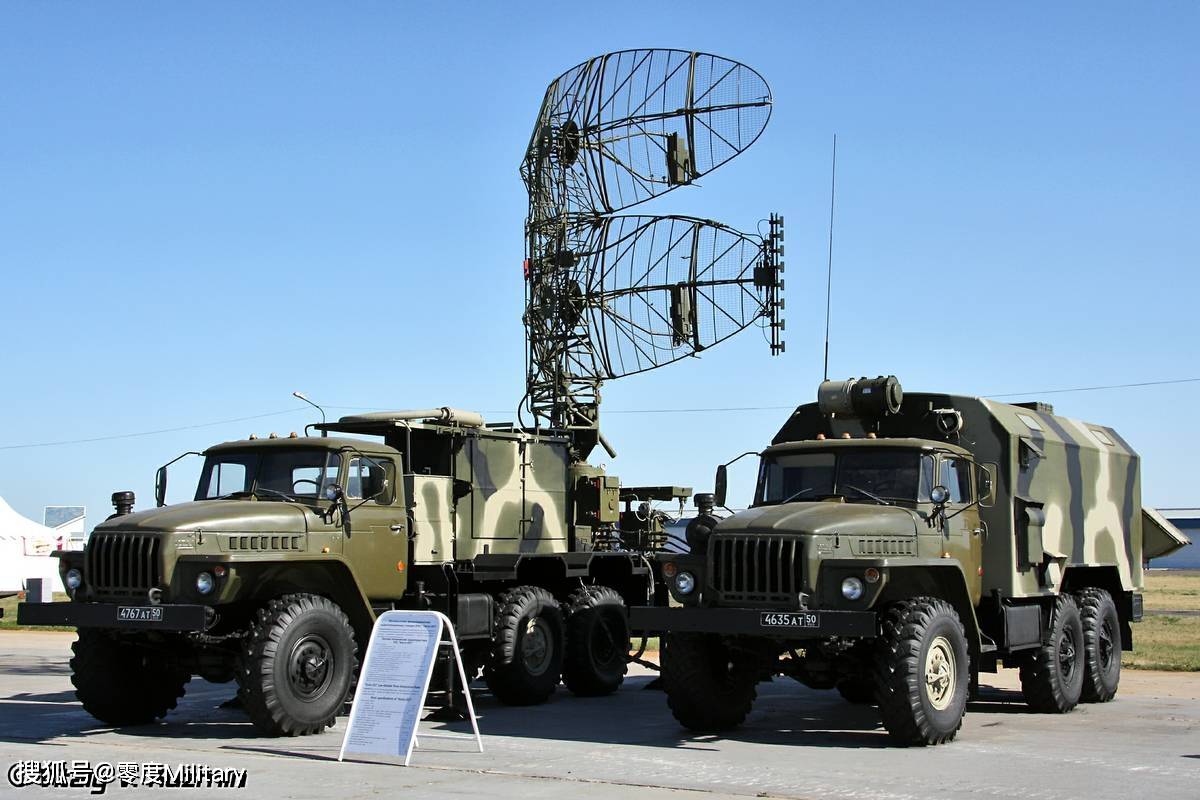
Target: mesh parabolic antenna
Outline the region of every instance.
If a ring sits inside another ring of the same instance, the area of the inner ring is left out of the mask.
[[[760,74],[742,64],[712,55],[676,50],[625,50],[590,59],[561,75],[548,87],[521,169],[528,193],[525,321],[529,348],[526,403],[539,426],[576,431],[596,431],[602,381],[652,369],[708,348],[756,322],[768,328],[772,352],[781,352],[783,218],[771,215],[767,237],[742,233],[714,221],[680,216],[634,216],[614,214],[705,176],[750,146],[762,134],[771,112],[770,90]],[[596,441],[576,436],[584,455]]]

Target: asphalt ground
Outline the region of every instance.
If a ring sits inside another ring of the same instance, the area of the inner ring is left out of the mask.
[[[873,708],[850,706],[835,693],[812,691],[784,678],[760,686],[756,709],[742,729],[721,737],[690,735],[675,723],[660,692],[645,689],[653,674],[638,668],[614,697],[577,699],[562,688],[548,704],[529,708],[503,707],[480,687],[474,694],[486,752],[476,754],[467,723],[421,723],[421,733],[462,733],[462,739],[423,738],[409,768],[383,763],[336,761],[347,718],[322,735],[280,739],[259,737],[238,710],[218,707],[233,695],[232,686],[193,680],[178,709],[160,724],[116,731],[96,723],[74,700],[67,663],[72,635],[49,632],[0,632],[0,769],[21,760],[188,763],[248,770],[245,789],[134,789],[108,785],[105,796],[289,797],[347,800],[372,797],[573,798],[679,798],[740,797],[932,799],[962,797],[1118,800],[1200,798],[1200,674],[1124,671],[1121,693],[1113,703],[1081,706],[1068,716],[1030,714],[1021,701],[1014,670],[984,677],[980,700],[972,702],[957,740],[941,748],[891,748]],[[91,796],[88,789],[15,788],[0,775],[0,797]]]

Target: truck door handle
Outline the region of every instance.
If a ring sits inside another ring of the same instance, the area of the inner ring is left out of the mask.
[[[392,524],[389,528],[392,532],[397,533],[404,531],[404,525],[400,524]]]

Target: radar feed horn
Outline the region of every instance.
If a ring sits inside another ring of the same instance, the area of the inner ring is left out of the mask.
[[[771,114],[771,91],[760,75],[743,64],[711,55],[678,50],[648,49],[616,52],[590,59],[563,74],[549,85],[520,170],[528,192],[525,325],[528,343],[527,395],[524,401],[538,426],[573,432],[582,457],[597,441],[601,382],[652,369],[702,351],[761,320],[774,354],[782,351],[783,219],[772,213],[766,238],[697,217],[615,214],[697,180],[741,153],[760,137]]]

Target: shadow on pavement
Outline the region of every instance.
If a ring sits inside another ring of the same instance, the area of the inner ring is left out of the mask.
[[[21,675],[41,677],[51,675],[70,675],[70,666],[62,657],[36,657],[24,656],[19,664],[0,664],[0,676],[9,675]]]
[[[478,683],[472,692],[484,736],[710,750],[721,741],[841,748],[883,748],[891,746],[874,707],[847,704],[836,692],[811,690],[784,678],[759,685],[759,698],[743,727],[716,735],[696,734],[681,727],[671,715],[662,692],[643,691],[653,676],[632,676],[616,695],[599,698],[577,698],[562,687],[545,705],[528,707],[503,706]],[[0,742],[35,742],[53,739],[105,735],[163,740],[197,739],[226,742],[224,748],[329,761],[331,757],[318,751],[341,739],[347,718],[342,717],[334,731],[290,740],[261,736],[239,709],[220,707],[235,694],[232,684],[217,685],[195,678],[178,707],[163,720],[149,725],[112,729],[92,719],[75,701],[73,692],[17,693],[0,698]],[[1029,713],[1019,692],[983,686],[968,708],[968,714]],[[425,718],[421,729],[469,733],[467,722],[438,723]]]
[[[734,730],[715,735],[694,733],[681,727],[668,710],[664,694],[640,691],[653,678],[640,676],[627,679],[621,691],[614,696],[599,698],[576,698],[562,687],[546,705],[531,707],[507,707],[485,694],[475,698],[482,734],[489,736],[575,741],[602,744],[625,744],[656,747],[702,749],[721,741],[850,748],[889,747],[887,733],[882,729],[876,709],[869,706],[851,706],[834,693],[813,691],[783,679],[759,686],[759,698],[745,724]]]
[[[61,737],[86,737],[111,733],[122,736],[162,738],[191,738],[224,739],[254,737],[256,732],[240,711],[220,709],[216,706],[231,695],[232,689],[228,686],[211,684],[196,678],[188,686],[188,690],[178,707],[163,720],[152,724],[114,729],[92,718],[76,700],[72,690],[42,694],[16,693],[0,698],[0,742],[40,742]]]
[[[967,704],[967,714],[981,714],[985,713],[1000,714],[1029,714],[1033,713],[1025,702],[1022,693],[1016,690],[1002,689],[984,686],[980,688],[978,697]]]

